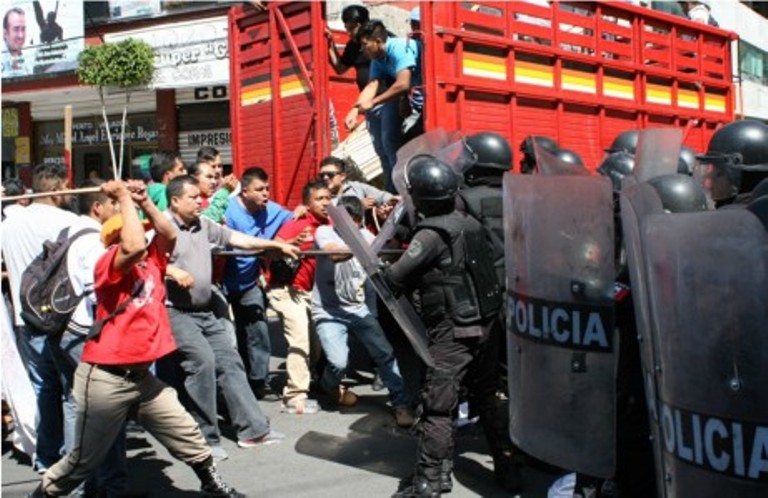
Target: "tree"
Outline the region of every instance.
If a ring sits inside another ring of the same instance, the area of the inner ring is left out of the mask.
[[[80,82],[84,84],[98,87],[102,108],[102,113],[105,124],[115,178],[119,179],[122,175],[125,127],[128,107],[130,100],[131,93],[140,87],[144,87],[152,81],[154,74],[154,49],[144,41],[130,38],[120,42],[89,46],[80,54],[77,75]],[[104,94],[107,87],[118,88],[125,91],[125,102],[123,108],[121,127],[119,165],[116,160],[112,136],[107,115]]]

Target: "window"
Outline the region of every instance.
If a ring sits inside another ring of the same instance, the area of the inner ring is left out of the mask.
[[[765,72],[768,68],[768,53],[740,39],[739,44],[739,70],[741,77],[747,80],[753,81],[768,85],[768,77]]]

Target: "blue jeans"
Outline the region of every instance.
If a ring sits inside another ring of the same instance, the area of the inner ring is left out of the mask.
[[[256,438],[269,433],[269,422],[261,410],[248,382],[242,360],[235,347],[230,333],[211,311],[182,311],[168,307],[169,316],[185,376],[184,384],[192,405],[190,411],[197,421],[204,436],[210,445],[220,445],[220,436],[217,420],[217,384],[227,405],[231,420],[240,440]]]
[[[20,354],[25,365],[37,399],[37,414],[36,427],[37,441],[33,464],[35,469],[46,469],[54,464],[64,453],[63,412],[62,400],[63,396],[63,388],[61,378],[49,346],[48,337],[44,334],[34,334],[27,326],[17,326],[17,341]]]
[[[266,383],[268,380],[271,351],[271,345],[265,311],[266,307],[266,298],[262,289],[257,285],[244,292],[230,292],[227,297],[233,308],[233,312],[235,317],[238,349],[245,364],[249,380],[253,383]]]
[[[392,179],[392,171],[397,161],[397,151],[400,147],[402,131],[401,126],[402,121],[400,114],[399,106],[397,100],[373,107],[366,115],[368,129],[372,136],[374,149],[381,160],[382,169],[386,182],[386,188],[388,192],[396,193]]]
[[[347,368],[349,351],[347,340],[347,335],[350,330],[355,335],[366,349],[377,367],[382,381],[389,391],[392,404],[396,407],[409,405],[409,397],[404,385],[393,350],[378,322],[374,316],[370,314],[363,317],[352,314],[346,314],[330,319],[322,319],[317,321],[316,330],[328,361],[321,379],[321,385],[327,392],[334,392],[338,387],[345,374]]]
[[[58,341],[50,340],[50,350],[61,376],[64,392],[64,444],[67,454],[75,447],[76,422],[77,416],[76,404],[73,394],[74,372],[80,361],[86,340],[86,336],[69,331],[65,331]],[[87,496],[96,491],[92,487],[106,491],[106,496],[110,497],[123,495],[127,490],[128,480],[127,476],[126,431],[124,425],[92,479],[80,486],[76,495]]]

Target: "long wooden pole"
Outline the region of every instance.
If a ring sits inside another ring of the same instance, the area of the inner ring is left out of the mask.
[[[301,257],[325,256],[332,255],[352,255],[351,250],[335,250],[331,251],[319,250],[307,250],[305,251],[299,251],[298,255]],[[214,249],[212,253],[215,256],[255,256],[263,253],[264,251],[227,250],[218,250]],[[399,255],[403,253],[404,249],[383,249],[377,254],[382,255]]]
[[[0,202],[9,202],[27,199],[31,199],[61,195],[76,195],[89,193],[93,193],[101,191],[101,187],[85,187],[87,188],[82,188],[45,192],[35,193],[4,197],[0,198]]]
[[[72,105],[66,105],[64,109],[64,131],[65,135],[64,152],[64,161],[67,169],[68,181],[69,186],[73,186],[74,174],[72,156]]]

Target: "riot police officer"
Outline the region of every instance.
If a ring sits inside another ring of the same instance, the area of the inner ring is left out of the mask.
[[[486,256],[487,244],[485,232],[481,224],[470,216],[455,209],[455,199],[459,186],[459,178],[448,165],[429,155],[415,155],[404,169],[406,187],[420,216],[408,249],[401,258],[385,271],[385,277],[393,288],[399,291],[416,291],[420,301],[420,313],[427,330],[429,347],[435,366],[428,370],[422,393],[422,410],[418,427],[420,434],[415,474],[411,485],[395,494],[395,498],[414,497],[437,497],[450,488],[449,468],[454,446],[454,420],[458,404],[460,384],[472,377],[477,366],[488,362],[483,359],[488,352],[485,347],[491,328],[501,326],[498,318],[502,302],[502,292],[493,266]],[[494,385],[472,386],[482,399],[478,406],[481,419],[494,416],[496,402]],[[484,424],[489,442],[493,442],[492,452],[506,456],[498,462],[511,463],[511,446],[504,449],[498,434],[489,434],[489,424]],[[519,475],[516,467],[509,465],[504,475],[508,480],[508,488],[519,488]],[[490,353],[495,361],[496,351]]]

